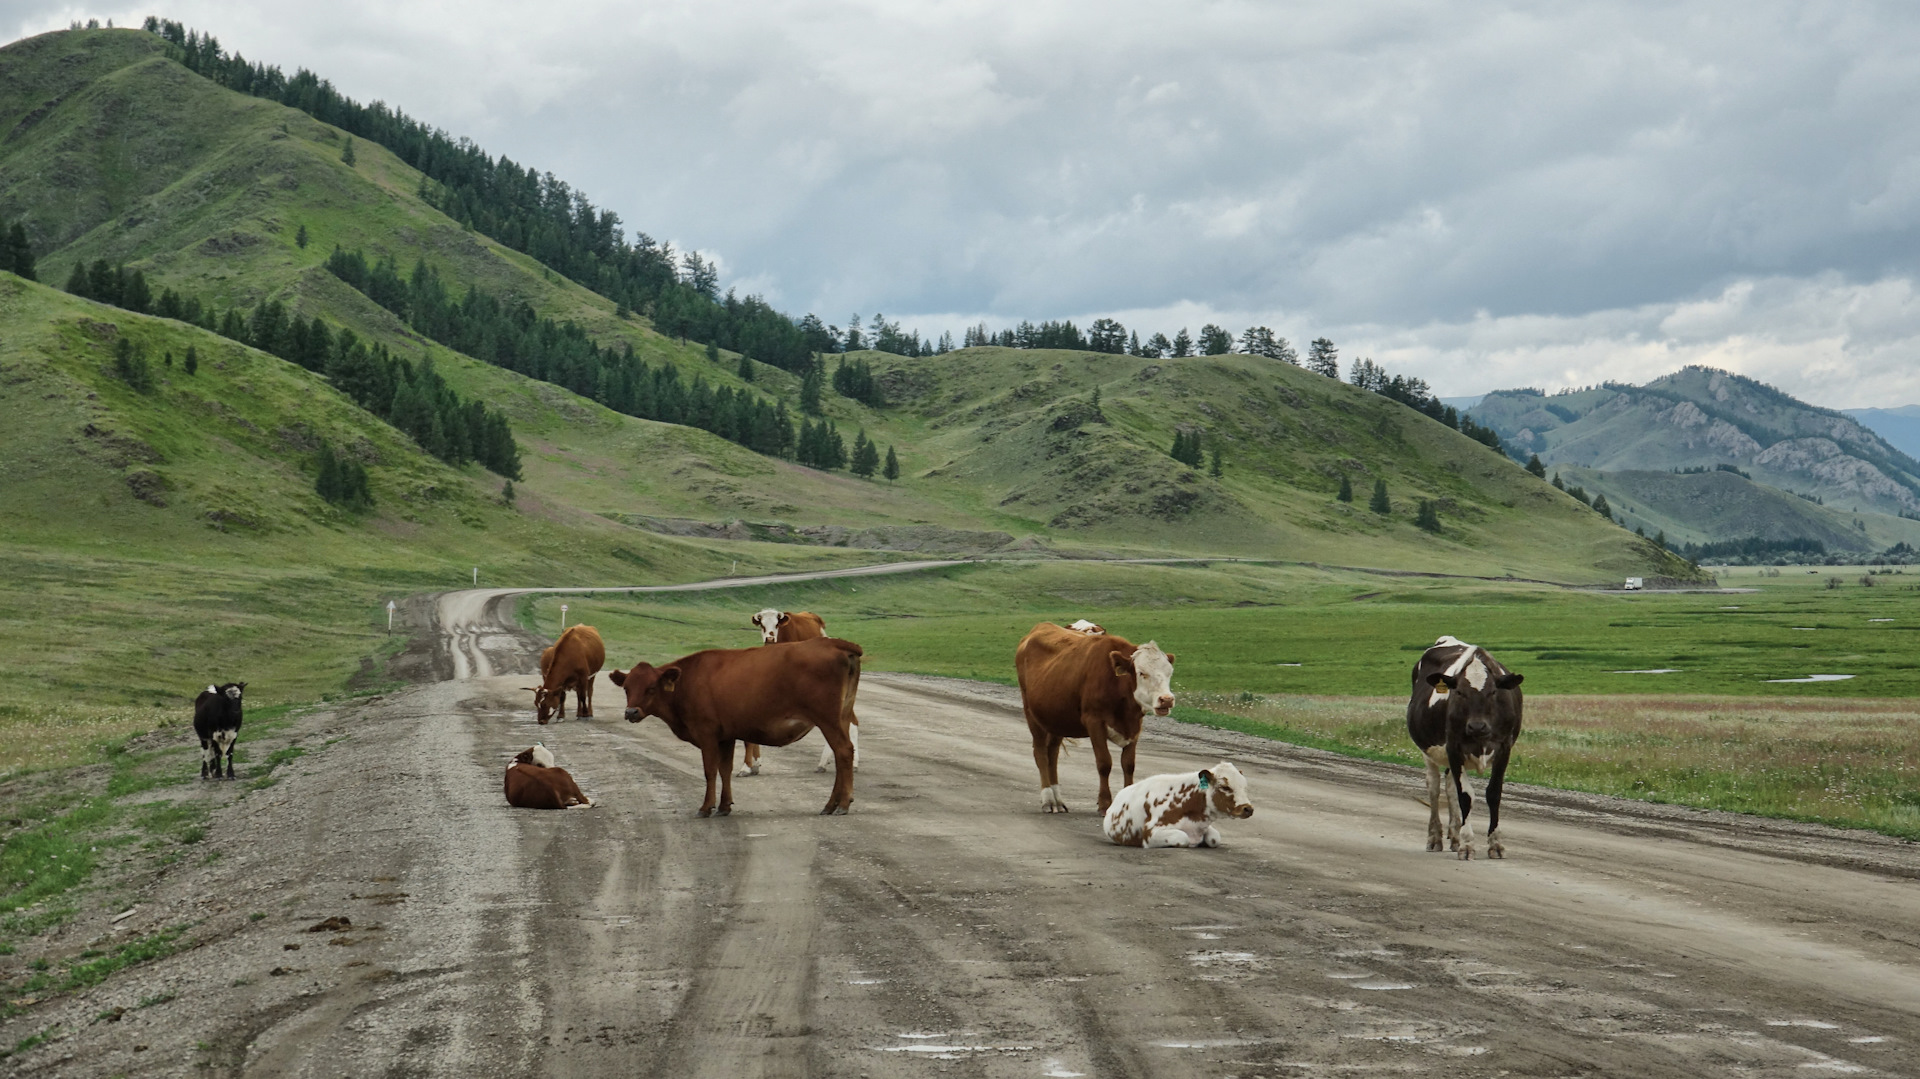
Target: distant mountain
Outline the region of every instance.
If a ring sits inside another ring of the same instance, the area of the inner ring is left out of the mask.
[[[1878,513],[1839,510],[1748,479],[1736,473],[1720,469],[1682,474],[1666,471],[1600,471],[1574,466],[1556,466],[1550,475],[1558,475],[1566,485],[1605,495],[1613,512],[1627,527],[1643,529],[1647,536],[1662,532],[1673,545],[1753,538],[1769,541],[1816,540],[1830,552],[1879,552],[1903,541],[1920,546],[1920,522]]]
[[[1861,408],[1840,410],[1881,436],[1892,445],[1910,456],[1920,459],[1920,405],[1907,405],[1894,408]]]
[[[1467,412],[1482,401],[1486,395],[1471,395],[1473,396],[1445,397],[1439,399],[1442,404],[1453,407],[1462,412]]]
[[[1492,392],[1470,411],[1473,419],[1496,430],[1517,456],[1537,453],[1547,465],[1575,465],[1611,472],[1672,470],[1734,464],[1758,483],[1820,499],[1829,508],[1920,515],[1920,461],[1851,415],[1807,404],[1752,379],[1707,367],[1691,366],[1642,386],[1615,384],[1548,395],[1532,388]]]

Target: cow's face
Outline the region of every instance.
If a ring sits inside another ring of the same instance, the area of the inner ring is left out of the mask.
[[[546,724],[557,707],[563,706],[565,690],[553,691],[543,687],[524,687],[534,694],[534,702],[537,715],[537,721],[541,724]]]
[[[789,620],[789,614],[770,608],[759,612],[752,617],[752,624],[760,630],[765,644],[777,643],[779,626]]]
[[[230,684],[222,691],[227,698],[237,703],[242,701],[244,687],[246,683],[242,682]]]
[[[1161,650],[1157,643],[1151,641],[1137,648],[1130,659],[1119,653],[1113,653],[1116,674],[1134,679],[1132,695],[1143,711],[1149,711],[1158,716],[1168,716],[1175,704],[1175,697],[1170,687],[1174,656]]]
[[[1080,619],[1071,624],[1067,628],[1073,631],[1089,635],[1104,635],[1105,631],[1102,627],[1086,619]]]
[[[1253,806],[1250,801],[1247,782],[1235,765],[1224,761],[1199,773],[1203,784],[1207,790],[1210,809],[1214,814],[1243,819],[1253,816]]]
[[[654,668],[651,664],[640,662],[627,672],[616,670],[609,673],[610,680],[626,692],[625,719],[636,723],[650,715],[666,718],[681,674],[679,667]]]
[[[1463,750],[1468,757],[1479,757],[1492,750],[1496,734],[1505,727],[1500,721],[1501,692],[1517,689],[1523,681],[1522,675],[1510,671],[1496,675],[1476,653],[1456,674],[1437,672],[1428,676],[1426,681],[1432,689],[1429,704],[1447,703],[1448,729],[1459,732]]]
[[[516,763],[525,765],[529,764],[548,768],[555,767],[555,759],[550,750],[541,743],[536,742],[532,747],[522,751],[513,758]]]

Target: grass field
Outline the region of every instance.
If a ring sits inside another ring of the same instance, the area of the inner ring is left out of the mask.
[[[570,620],[593,622],[609,643],[609,663],[659,662],[702,647],[749,647],[758,642],[746,619],[762,605],[819,612],[833,633],[862,643],[870,668],[1013,682],[1013,647],[1034,622],[1089,617],[1137,643],[1153,637],[1177,656],[1175,717],[1375,759],[1419,764],[1403,727],[1408,671],[1423,648],[1443,632],[1482,644],[1527,677],[1527,726],[1510,775],[1517,781],[1656,801],[1869,828],[1920,839],[1920,707],[1901,699],[1919,694],[1920,573],[1875,576],[1863,587],[1864,569],[1725,571],[1727,586],[1762,589],[1735,594],[1595,593],[1536,585],[1415,578],[1293,567],[1216,563],[1203,567],[1048,563],[974,565],[911,578],[824,582],[707,596],[569,597]],[[523,618],[545,634],[558,629],[558,598],[542,597],[524,603]],[[1854,673],[1843,682],[1774,682],[1818,673]],[[1663,668],[1680,668],[1672,674],[1621,674]]]

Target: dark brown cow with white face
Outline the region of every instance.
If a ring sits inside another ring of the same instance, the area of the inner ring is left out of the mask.
[[[1474,837],[1469,817],[1473,802],[1463,771],[1489,772],[1485,793],[1488,815],[1487,853],[1490,858],[1504,858],[1504,849],[1498,838],[1500,797],[1511,752],[1522,726],[1522,676],[1505,668],[1484,649],[1444,635],[1422,655],[1412,671],[1412,690],[1407,712],[1408,732],[1426,758],[1430,814],[1427,850],[1441,851],[1442,835],[1439,818],[1443,773],[1453,779],[1452,797],[1446,799],[1448,814],[1447,839],[1462,861],[1473,857]]]
[[[745,649],[716,649],[694,653],[659,668],[641,661],[628,671],[612,671],[609,678],[626,692],[626,719],[636,723],[648,716],[660,716],[678,738],[701,749],[707,792],[697,815],[730,814],[733,750],[738,740],[783,747],[817,727],[832,751],[836,765],[835,783],[822,814],[844,814],[852,803],[853,753],[850,735],[863,653],[859,645],[833,637]]]
[[[791,643],[825,637],[824,619],[810,611],[784,612],[769,607],[758,612],[749,621],[762,635],[764,644]],[[760,774],[761,746],[748,741],[743,747],[742,766],[736,775],[742,777]],[[833,763],[832,747],[824,746],[815,771],[824,773]],[[854,747],[854,768],[858,769],[858,722],[856,717],[850,730],[850,737]]]
[[[1174,658],[1153,642],[1137,646],[1113,634],[1088,635],[1050,623],[1040,623],[1021,642],[1016,652],[1016,669],[1042,787],[1043,813],[1068,812],[1059,792],[1058,757],[1064,739],[1084,737],[1090,739],[1100,778],[1098,810],[1104,814],[1111,803],[1109,740],[1120,747],[1125,786],[1133,783],[1136,749],[1146,710],[1165,717],[1176,703],[1170,687]]]
[[[518,808],[545,809],[586,809],[593,805],[566,770],[555,766],[555,757],[544,744],[537,743],[515,756],[507,767],[504,782],[505,797],[509,805]]]

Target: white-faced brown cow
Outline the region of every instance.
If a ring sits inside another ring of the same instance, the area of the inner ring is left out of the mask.
[[[678,738],[701,749],[707,788],[698,816],[730,815],[733,753],[736,741],[748,741],[767,746],[786,746],[818,727],[836,762],[835,783],[822,814],[844,814],[852,802],[853,752],[850,734],[863,652],[857,644],[832,637],[746,649],[715,649],[695,653],[658,668],[642,661],[626,672],[610,672],[611,680],[626,691],[626,719],[636,723],[651,715],[663,719]]]
[[[1447,839],[1462,861],[1473,858],[1474,838],[1470,817],[1473,799],[1463,772],[1467,768],[1490,774],[1484,790],[1488,814],[1487,853],[1492,859],[1505,857],[1498,835],[1500,798],[1510,754],[1522,727],[1522,676],[1505,668],[1484,649],[1445,635],[1428,648],[1413,668],[1411,694],[1407,712],[1408,732],[1426,759],[1429,810],[1428,851],[1442,850],[1442,833],[1439,818],[1443,774],[1452,778],[1453,790],[1446,800],[1448,812]]]
[[[543,743],[537,743],[515,756],[505,769],[504,794],[509,805],[518,808],[545,809],[590,809],[594,804],[580,789],[568,771],[556,766],[554,755]]]
[[[783,612],[769,607],[756,613],[750,621],[761,632],[764,644],[791,643],[825,637],[824,619],[812,612]],[[761,746],[748,742],[743,744],[742,767],[735,774],[742,777],[760,774]],[[823,747],[815,772],[825,772],[833,765],[834,757],[830,746]],[[856,717],[850,730],[850,738],[854,747],[854,768],[858,768],[858,722]]]
[[[1067,628],[1073,631],[1089,635],[1102,635],[1106,632],[1101,626],[1086,619],[1082,618],[1070,624]]]
[[[1210,768],[1193,773],[1155,775],[1122,789],[1103,819],[1103,832],[1115,844],[1139,847],[1218,847],[1221,838],[1213,820],[1225,818],[1248,819],[1253,813],[1246,780],[1233,764],[1223,761]]]
[[[1100,778],[1098,811],[1105,814],[1111,803],[1109,742],[1120,747],[1124,784],[1132,784],[1138,739],[1146,710],[1167,716],[1176,702],[1170,687],[1174,658],[1153,642],[1137,646],[1118,636],[1082,634],[1053,623],[1040,623],[1020,643],[1016,652],[1016,670],[1042,787],[1042,810],[1048,813],[1068,811],[1059,791],[1058,758],[1063,739],[1084,737],[1090,739]]]

